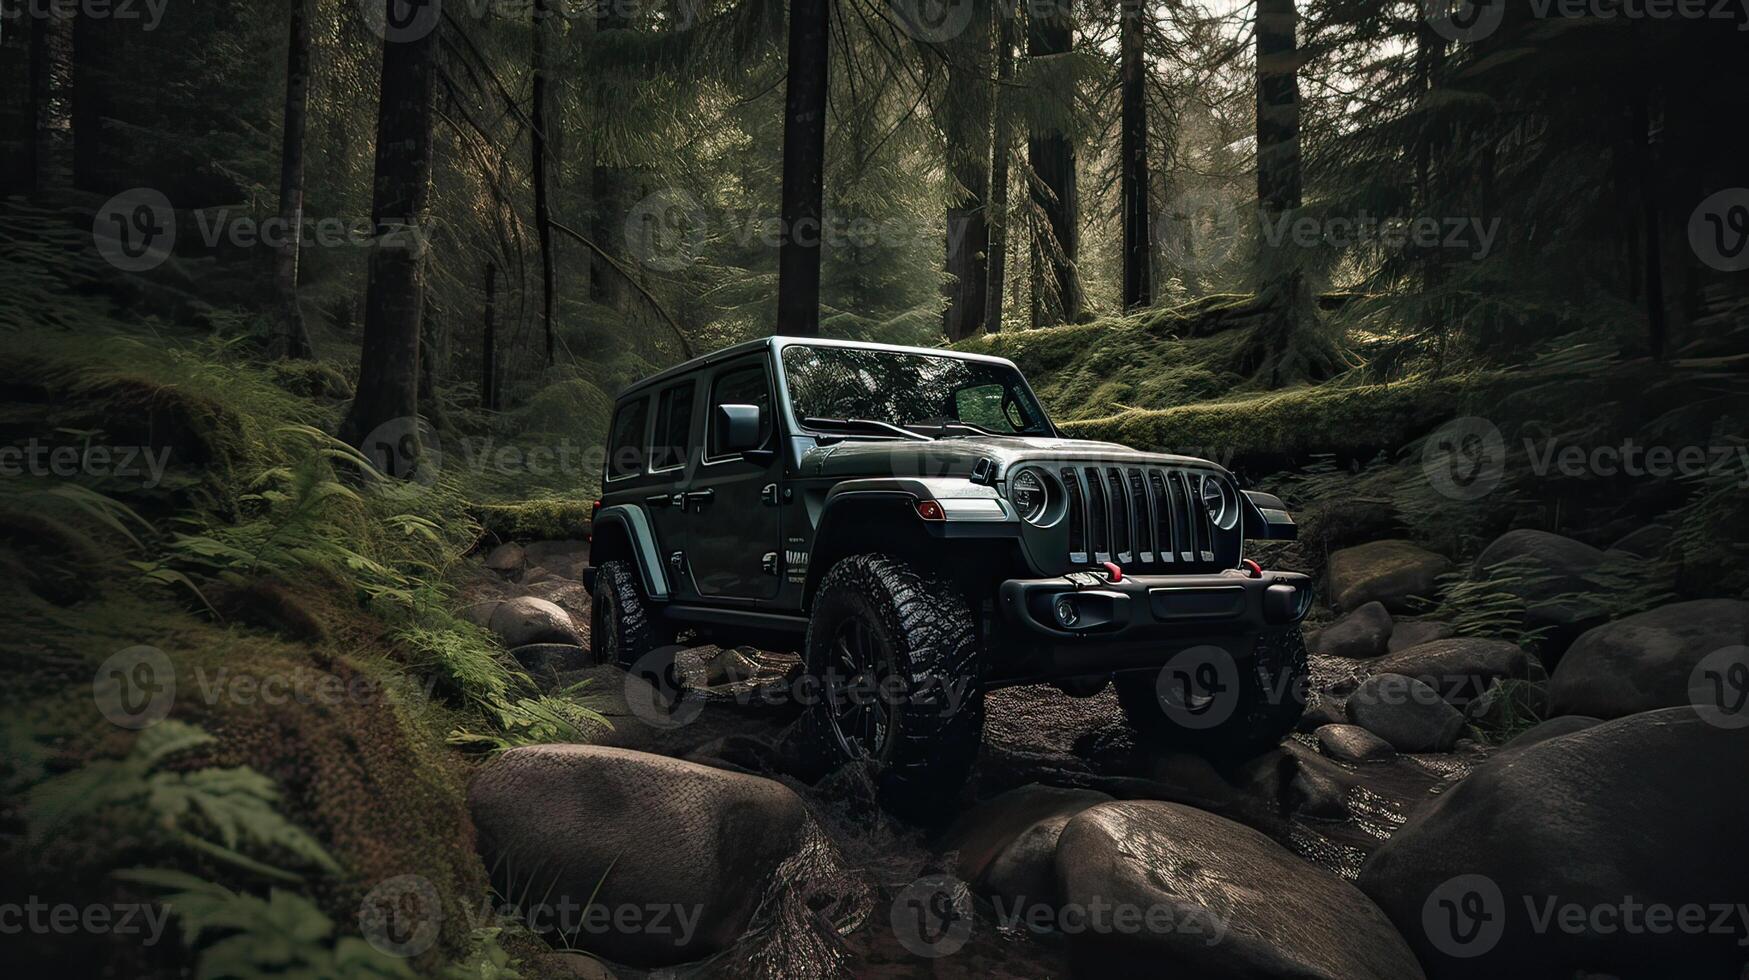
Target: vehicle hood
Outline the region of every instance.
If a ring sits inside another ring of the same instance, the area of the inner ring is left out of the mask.
[[[808,449],[801,456],[801,477],[850,477],[894,474],[915,475],[969,475],[979,459],[994,459],[1000,474],[1016,463],[1031,461],[1093,461],[1131,463],[1142,465],[1188,465],[1220,470],[1219,466],[1205,460],[1169,454],[1139,452],[1119,444],[1101,441],[1042,437],[996,436],[953,436],[930,441],[852,439]]]

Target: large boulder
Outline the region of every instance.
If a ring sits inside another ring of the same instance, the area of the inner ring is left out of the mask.
[[[1443,699],[1438,691],[1416,679],[1402,675],[1385,673],[1372,676],[1363,681],[1350,696],[1345,706],[1349,721],[1382,738],[1399,752],[1445,752],[1452,748],[1464,726],[1464,716]]]
[[[1352,610],[1376,600],[1392,611],[1414,611],[1420,600],[1431,600],[1438,592],[1438,577],[1452,569],[1451,561],[1405,540],[1390,539],[1339,550],[1330,555],[1328,567],[1329,594],[1334,604],[1341,610]]]
[[[747,928],[777,867],[800,845],[808,817],[793,791],[774,781],[644,753],[602,746],[543,745],[512,749],[482,771],[474,780],[468,799],[482,854],[499,894],[541,903],[542,920],[570,930],[566,942],[617,962],[640,966],[660,966],[699,959],[730,946]]]
[[[1519,529],[1506,532],[1489,544],[1475,561],[1472,577],[1493,584],[1497,590],[1516,597],[1526,604],[1523,627],[1544,632],[1543,649],[1554,659],[1583,630],[1602,621],[1606,614],[1602,588],[1587,578],[1605,559],[1604,551],[1566,536],[1535,529]]]
[[[1374,601],[1364,604],[1317,633],[1314,641],[1308,643],[1309,652],[1354,659],[1372,658],[1385,654],[1393,629],[1393,619],[1383,603]]]
[[[1340,761],[1354,763],[1384,762],[1396,758],[1396,751],[1389,743],[1363,728],[1349,724],[1327,724],[1317,729],[1314,734],[1324,752],[1332,758]]]
[[[1482,694],[1498,679],[1526,677],[1529,657],[1519,646],[1503,641],[1465,637],[1454,637],[1430,642],[1391,655],[1368,666],[1374,673],[1393,673],[1413,677],[1434,688],[1447,702],[1460,709]]]
[[[531,596],[520,596],[503,601],[491,613],[488,627],[509,648],[541,643],[557,643],[583,646],[584,638],[574,624],[570,614],[553,602]]]
[[[1071,934],[1078,975],[1159,975],[1169,963],[1169,973],[1206,978],[1304,978],[1408,980],[1423,976],[1404,941],[1377,907],[1348,882],[1309,863],[1254,830],[1191,807],[1156,800],[1104,803],[1081,812],[1064,827],[1056,848],[1055,869],[1064,909],[1087,910],[1085,925]]]
[[[1550,677],[1550,709],[1553,713],[1612,718],[1652,709],[1692,704],[1690,687],[1699,664],[1712,653],[1749,644],[1749,602],[1732,599],[1711,599],[1670,604],[1599,626],[1579,636]]]
[[[1608,550],[1620,552],[1644,559],[1654,559],[1664,556],[1675,537],[1674,529],[1666,525],[1653,524],[1645,526],[1625,535],[1612,544]]]
[[[522,545],[513,542],[498,545],[485,557],[484,564],[487,569],[505,574],[511,574],[522,570],[527,560],[526,552]]]
[[[959,818],[946,834],[943,849],[958,852],[956,874],[979,892],[1022,904],[1056,902],[1054,859],[1060,833],[1069,820],[1087,808],[1112,800],[1112,796],[1098,791],[1031,784],[1007,791],[969,810]]]
[[[1358,884],[1397,923],[1432,978],[1616,976],[1738,979],[1745,957],[1745,926],[1737,912],[1749,880],[1749,852],[1740,845],[1749,818],[1749,737],[1708,723],[1686,707],[1632,715],[1496,756],[1444,793],[1376,851],[1361,869]],[[1723,930],[1714,928],[1716,908],[1730,908]]]
[[[1393,653],[1436,640],[1449,638],[1456,635],[1455,627],[1448,623],[1430,620],[1396,620],[1393,625],[1387,651]]]

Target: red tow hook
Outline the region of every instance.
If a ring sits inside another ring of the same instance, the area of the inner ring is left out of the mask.
[[[1263,570],[1258,562],[1252,559],[1247,558],[1241,560],[1241,566],[1247,570],[1249,577],[1254,578],[1261,578]]]
[[[1116,583],[1122,582],[1123,578],[1123,573],[1121,567],[1114,563],[1110,562],[1104,562],[1103,565],[1109,574],[1109,582]]]

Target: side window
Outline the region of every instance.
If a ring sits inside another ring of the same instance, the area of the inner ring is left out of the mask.
[[[645,460],[644,440],[649,401],[647,397],[641,397],[636,400],[622,404],[616,412],[610,430],[608,445],[607,472],[609,480],[635,476],[642,471]]]
[[[690,440],[696,382],[688,381],[665,390],[659,395],[651,462],[652,470],[670,469],[684,465],[691,449]]]
[[[712,385],[709,413],[707,417],[708,443],[708,458],[716,459],[726,456],[718,447],[715,420],[717,406],[727,404],[749,404],[758,406],[761,410],[760,444],[769,438],[773,423],[773,408],[766,368],[763,362],[755,361],[725,371],[717,376]]]

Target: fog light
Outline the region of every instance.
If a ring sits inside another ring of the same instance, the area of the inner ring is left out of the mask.
[[[1068,597],[1062,597],[1057,600],[1054,606],[1054,614],[1059,624],[1064,627],[1071,627],[1078,621],[1079,616],[1074,604]]]

